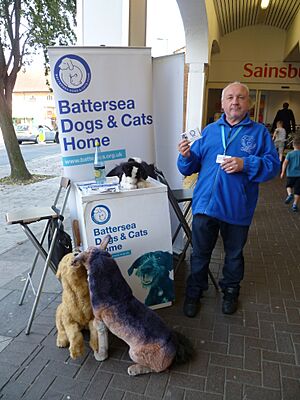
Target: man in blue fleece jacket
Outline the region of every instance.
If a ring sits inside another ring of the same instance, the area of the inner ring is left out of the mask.
[[[248,87],[240,82],[234,82],[223,88],[221,100],[224,113],[217,121],[209,125],[203,130],[201,139],[196,140],[191,146],[188,140],[184,139],[180,141],[178,146],[179,154],[177,165],[180,172],[186,176],[198,172],[198,178],[193,196],[192,208],[193,212],[192,233],[193,248],[191,258],[191,272],[187,280],[186,292],[183,311],[186,316],[195,317],[199,308],[199,301],[203,292],[208,289],[208,269],[212,252],[220,232],[223,241],[225,256],[223,271],[223,276],[219,283],[224,294],[222,306],[222,313],[231,314],[237,310],[240,285],[244,275],[244,264],[243,249],[246,243],[249,229],[257,202],[259,183],[269,180],[279,174],[280,162],[270,134],[264,125],[254,122],[249,118],[248,113],[250,100]]]

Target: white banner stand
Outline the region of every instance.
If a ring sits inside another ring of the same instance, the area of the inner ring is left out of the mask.
[[[177,171],[176,162],[178,154],[177,147],[180,135],[184,128],[183,118],[184,70],[184,54],[178,54],[151,59],[150,48],[108,47],[49,47],[49,53],[53,88],[55,97],[64,171],[65,175],[76,181],[93,179],[94,139],[100,139],[102,152],[105,158],[107,170],[131,156],[137,156],[149,163],[155,162],[164,173],[171,186],[175,188],[182,188],[182,175]],[[73,194],[70,199],[72,203]]]

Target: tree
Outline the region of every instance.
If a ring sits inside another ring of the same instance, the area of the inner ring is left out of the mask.
[[[45,56],[45,71],[47,75],[48,68],[47,46],[58,45],[66,45],[74,43],[75,39],[75,34],[72,28],[75,24],[76,0],[0,0],[0,125],[2,132],[5,146],[8,156],[11,169],[10,179],[17,181],[25,181],[30,179],[31,175],[27,168],[20,150],[13,124],[12,117],[12,95],[18,74],[22,66],[28,64],[32,61],[32,55],[42,49]]]

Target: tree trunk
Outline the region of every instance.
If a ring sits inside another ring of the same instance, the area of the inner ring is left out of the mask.
[[[11,169],[10,179],[18,181],[24,181],[29,180],[32,176],[28,170],[24,161],[17,139],[12,121],[11,106],[7,102],[6,98],[0,92],[0,126],[2,131],[4,142],[9,160]]]

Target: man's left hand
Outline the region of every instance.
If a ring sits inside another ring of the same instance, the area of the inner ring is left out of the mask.
[[[225,160],[221,165],[221,167],[225,172],[230,174],[242,171],[244,166],[244,162],[242,158],[236,157],[230,157],[232,158],[225,159]]]

